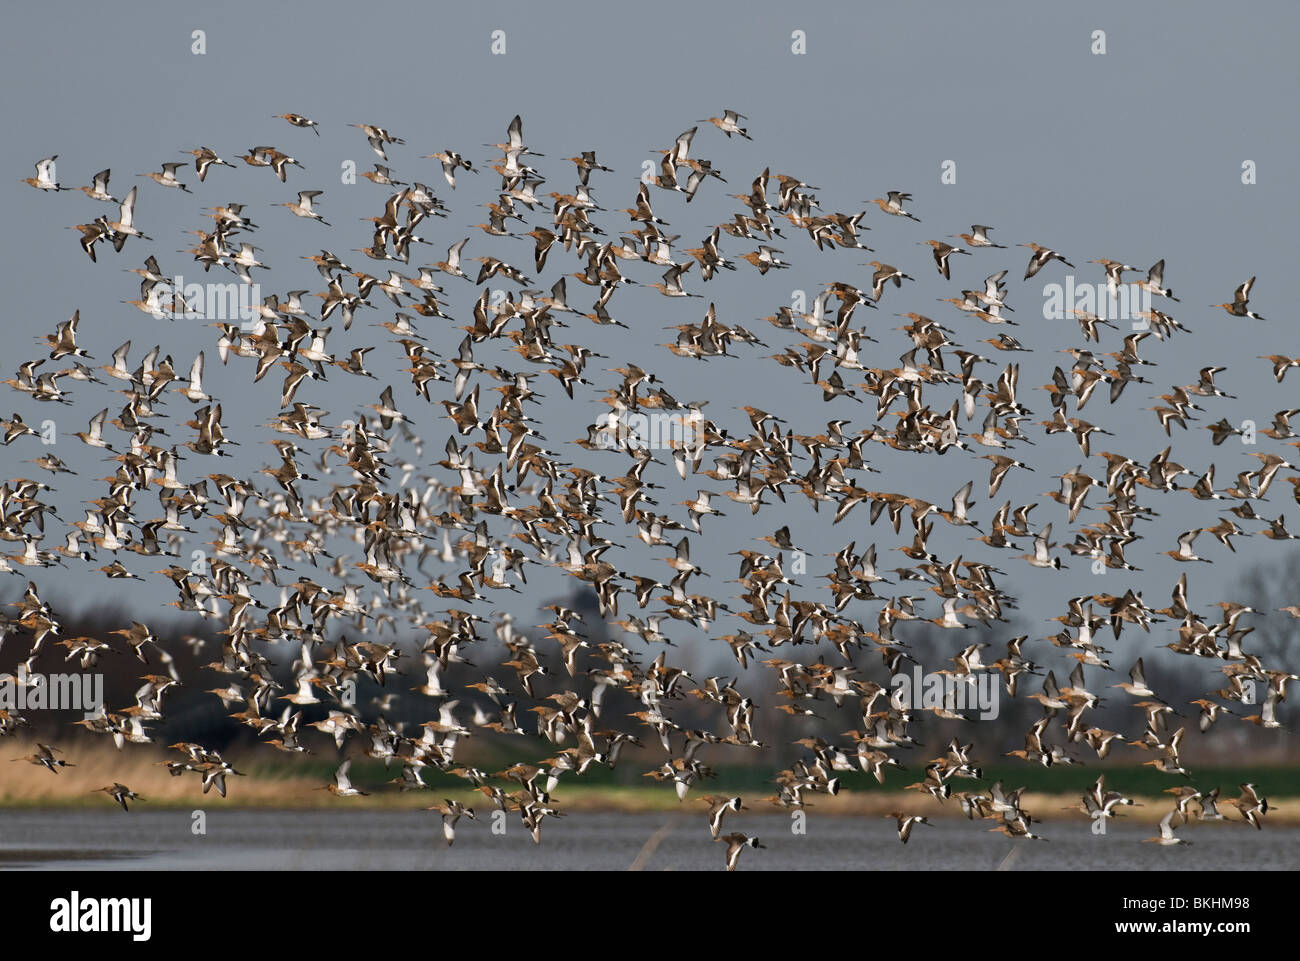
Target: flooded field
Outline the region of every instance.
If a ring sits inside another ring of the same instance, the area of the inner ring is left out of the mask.
[[[204,835],[193,835],[191,815],[183,811],[0,811],[0,869],[164,870],[591,870],[721,870],[725,846],[711,843],[706,820],[701,814],[582,813],[545,821],[541,845],[535,845],[515,814],[506,817],[503,834],[493,834],[490,810],[482,809],[476,821],[461,819],[453,848],[444,845],[439,817],[434,812],[210,810]],[[1277,827],[1258,832],[1238,823],[1192,824],[1178,831],[1191,844],[1165,848],[1139,842],[1155,833],[1150,826],[1111,824],[1106,836],[1094,836],[1082,820],[1045,823],[1040,829],[1047,841],[1014,841],[987,831],[988,823],[948,820],[916,827],[906,847],[898,841],[892,819],[824,816],[809,813],[805,834],[793,835],[791,820],[781,815],[742,814],[728,819],[724,828],[758,836],[765,849],[742,851],[740,870],[1090,870],[1288,870],[1300,866],[1300,828]]]

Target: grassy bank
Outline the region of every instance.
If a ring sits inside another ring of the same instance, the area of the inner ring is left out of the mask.
[[[331,782],[337,759],[317,755],[277,758],[264,752],[231,760],[247,777],[228,777],[228,798],[202,794],[200,778],[192,772],[173,777],[160,762],[179,755],[151,749],[119,752],[98,745],[70,743],[64,756],[71,764],[57,773],[9,759],[35,750],[29,742],[5,739],[0,750],[0,806],[30,808],[113,806],[111,799],[95,790],[118,781],[146,797],[149,808],[422,809],[446,797],[482,807],[491,803],[460,778],[434,770],[425,771],[429,791],[401,791],[392,781],[401,772],[398,766],[358,757],[351,770],[352,782],[370,796],[340,799],[321,788]],[[1239,783],[1252,782],[1270,800],[1269,824],[1300,823],[1300,768],[1256,766],[1194,768],[1191,780],[1138,766],[1075,766],[1047,769],[1031,765],[997,765],[986,768],[982,780],[953,780],[953,791],[986,791],[998,779],[1009,789],[1025,787],[1023,803],[1037,818],[1048,820],[1081,815],[1062,812],[1104,771],[1108,786],[1144,803],[1125,812],[1134,822],[1156,822],[1173,803],[1164,789],[1186,783],[1207,791],[1218,785],[1224,798],[1237,797]],[[751,767],[719,767],[716,777],[694,787],[685,802],[679,802],[672,787],[639,776],[649,765],[634,758],[624,760],[617,770],[595,769],[581,779],[565,774],[554,793],[555,804],[567,811],[599,810],[632,812],[689,810],[701,794],[741,795],[753,811],[780,811],[761,799],[775,792],[770,771]],[[940,803],[905,786],[921,778],[919,770],[890,771],[885,786],[860,773],[843,774],[839,796],[808,795],[810,809],[826,815],[875,815],[902,808],[932,816],[962,816],[957,801]],[[515,782],[493,781],[508,792],[520,789]]]

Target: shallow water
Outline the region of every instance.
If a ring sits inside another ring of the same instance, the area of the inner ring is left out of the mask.
[[[493,835],[490,810],[484,807],[476,821],[461,818],[454,847],[448,849],[442,839],[439,816],[433,812],[208,810],[206,835],[191,834],[191,815],[184,811],[0,811],[0,869],[124,870],[132,867],[173,870],[226,869],[261,870],[534,870],[627,869],[639,860],[643,870],[721,869],[724,846],[711,844],[706,818],[700,813],[636,814],[580,812],[544,823],[541,845],[535,845],[515,814],[505,816],[505,835]],[[1157,832],[1145,826],[1109,825],[1106,836],[1094,836],[1084,821],[1052,822],[1040,827],[1048,841],[1014,841],[987,831],[988,823],[948,820],[916,826],[906,847],[899,842],[891,818],[818,816],[810,811],[803,836],[792,834],[792,822],[783,815],[732,814],[724,823],[724,832],[738,830],[760,837],[765,849],[741,852],[742,870],[993,870],[1094,869],[1117,870],[1287,870],[1300,866],[1300,828],[1266,827],[1261,833],[1239,823],[1193,824],[1178,830],[1192,844],[1166,848],[1139,842]]]

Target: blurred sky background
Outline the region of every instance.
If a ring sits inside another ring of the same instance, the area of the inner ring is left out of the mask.
[[[797,341],[758,319],[833,280],[870,287],[869,258],[892,263],[918,279],[854,316],[881,344],[867,344],[869,365],[890,368],[910,345],[894,312],[919,311],[952,328],[967,349],[1005,329],[1035,352],[996,354],[980,373],[990,381],[1007,361],[1021,362],[1021,401],[1044,421],[1051,370],[1084,340],[1075,322],[1042,319],[1043,288],[1069,273],[1059,262],[1022,284],[1028,240],[1050,246],[1074,262],[1076,282],[1100,282],[1102,256],[1144,268],[1165,257],[1165,281],[1183,301],[1169,308],[1192,332],[1141,346],[1151,385],[1131,384],[1114,408],[1100,390],[1081,415],[1119,436],[1093,439],[1144,464],[1168,442],[1148,407],[1171,386],[1195,383],[1201,366],[1227,366],[1217,383],[1238,400],[1210,399],[1189,432],[1175,429],[1173,458],[1199,475],[1213,461],[1219,488],[1258,465],[1250,451],[1293,452],[1275,441],[1212,448],[1203,426],[1221,418],[1267,426],[1276,410],[1297,405],[1300,374],[1279,385],[1258,355],[1300,353],[1289,289],[1300,192],[1294,112],[1300,8],[1292,4],[1094,3],[1082,6],[941,3],[552,4],[326,3],[43,4],[6,7],[0,63],[8,134],[0,143],[6,308],[4,369],[45,354],[35,339],[81,309],[80,342],[101,365],[129,338],[132,367],[156,343],[182,373],[199,349],[207,351],[207,391],[221,400],[235,458],[187,458],[184,479],[219,470],[246,477],[275,458],[262,425],[278,414],[279,373],[250,388],[251,361],[216,362],[216,331],[199,321],[158,321],[121,302],[139,295],[133,268],[154,252],[166,273],[219,282],[184,253],[208,206],[240,201],[261,229],[248,236],[272,271],[258,272],[263,294],[324,286],[305,256],[328,246],[355,268],[382,276],[387,267],[352,251],[371,242],[363,217],[381,214],[387,188],[339,181],[343,161],[368,171],[377,159],[352,123],[377,123],[407,142],[388,148],[393,177],[429,184],[452,212],[418,228],[434,245],[415,248],[405,274],[445,257],[447,246],[469,235],[466,257],[492,254],[519,266],[544,289],[579,264],[556,248],[542,277],[533,277],[531,239],[492,238],[475,229],[500,183],[493,173],[462,174],[453,192],[428,154],[451,147],[483,168],[517,112],[547,191],[568,192],[577,180],[566,158],[588,148],[616,172],[591,175],[594,196],[608,211],[591,216],[613,240],[635,226],[613,209],[633,205],[642,163],[700,120],[731,107],[748,116],[749,143],[700,123],[692,155],[710,158],[728,182],[708,181],[693,202],[652,189],[652,201],[682,253],[743,208],[735,199],[765,167],[812,183],[824,211],[866,212],[861,240],[877,251],[817,251],[804,233],[774,241],[793,268],[762,276],[745,266],[703,285],[694,269],[685,284],[706,300],[669,300],[648,289],[620,289],[609,307],[632,331],[572,319],[554,338],[599,350],[586,375],[602,389],[618,383],[605,369],[632,361],[658,374],[676,398],[709,400],[705,414],[734,433],[748,434],[745,403],[779,413],[797,433],[819,434],[831,418],[852,418],[851,433],[875,422],[874,400],[824,402],[805,376],[762,359]],[[1184,494],[1143,496],[1161,515],[1127,551],[1142,573],[1091,576],[1086,560],[1063,555],[1068,571],[1041,571],[970,541],[971,532],[937,522],[930,547],[946,560],[960,553],[996,564],[1029,623],[1063,612],[1066,597],[1138,588],[1158,608],[1186,566],[1196,607],[1219,601],[1251,563],[1277,562],[1296,548],[1257,537],[1239,539],[1235,556],[1205,535],[1196,546],[1214,565],[1179,565],[1162,556],[1182,529],[1213,524],[1223,513]],[[1069,540],[1065,509],[1040,496],[1079,463],[1100,479],[1104,462],[1084,459],[1073,438],[1025,425],[1037,446],[1016,449],[1037,471],[1013,473],[989,505],[986,461],[898,455],[872,444],[863,453],[884,473],[857,477],[866,488],[907,492],[944,506],[967,478],[975,478],[975,516],[984,529],[998,503],[1040,501],[1031,523],[1053,522],[1056,541]],[[836,528],[797,494],[753,517],[727,501],[693,541],[693,559],[712,574],[692,589],[731,594],[736,550],[785,523],[811,555],[801,597],[820,597],[837,548],[877,542],[883,569],[906,563],[889,549],[907,542],[859,507]],[[332,317],[331,351],[370,344],[378,382],[337,373],[297,395],[343,420],[389,383],[425,441],[419,472],[455,481],[435,466],[451,427],[441,408],[417,400],[390,335],[370,325],[393,317],[379,292],[348,332]],[[0,410],[35,424],[54,417],[62,438],[53,450],[79,473],[52,481],[63,521],[80,520],[79,500],[100,495],[111,464],[70,437],[101,407],[122,408],[114,387],[68,383],[75,403],[56,407],[7,391]],[[154,239],[88,261],[68,227],[117,210],[74,192],[46,195],[18,182],[51,153],[64,186],[81,186],[106,166],[117,198],[138,183],[137,225]],[[44,596],[58,606],[118,605],[133,617],[162,619],[171,584],[109,581],[85,564],[34,572]],[[621,474],[627,459],[566,446],[604,411],[590,388],[571,402],[549,376],[534,381],[546,403],[531,410],[551,449],[590,469]],[[707,302],[767,343],[702,363],[670,356],[668,325],[700,321]],[[937,302],[1006,267],[1017,328],[990,328]],[[953,281],[943,282],[921,242],[967,230],[986,223],[1008,248],[952,258]],[[136,177],[203,144],[233,163],[199,183],[191,165],[180,174],[193,196]],[[449,321],[425,318],[419,326],[441,357],[453,356],[476,291],[447,277]],[[722,486],[703,477],[680,483],[665,452],[647,474],[660,508]],[[555,572],[530,578],[530,594],[492,602],[530,618],[530,607],[563,597],[577,584]],[[610,558],[623,569],[668,576],[659,556],[619,525],[604,532],[629,548]],[[268,143],[301,160],[285,185],[237,156]],[[40,445],[28,437],[0,450],[5,477],[39,477]],[[1232,318],[1213,307],[1256,274],[1251,304],[1268,322]],[[920,224],[884,216],[869,200],[891,190],[910,191]],[[1280,478],[1258,510],[1300,529],[1300,512]],[[270,206],[320,188],[319,208],[332,230]],[[192,408],[174,393],[166,404],[172,443],[191,438],[180,426]],[[272,117],[287,111],[316,119],[321,137]],[[516,360],[496,343],[475,352],[488,363]],[[570,280],[569,301],[590,310],[591,290]],[[724,236],[723,251],[734,259],[756,245]],[[155,570],[160,559],[122,555],[132,571]],[[648,284],[662,271],[634,263],[626,274]],[[0,581],[0,600],[16,598],[26,578]],[[1100,350],[1118,350],[1124,331],[1104,330]],[[506,31],[507,54],[491,54],[491,31]],[[1241,184],[1244,160],[1256,162],[1258,184]],[[847,610],[871,626],[878,603]],[[1105,30],[1106,55],[1091,53],[1093,30]],[[205,30],[206,54],[192,54],[192,30]],[[806,55],[791,53],[793,30],[806,32]],[[47,548],[61,543],[65,527],[51,520]],[[941,184],[942,163],[956,162],[956,184]],[[139,516],[149,518],[156,492],[139,496]],[[690,625],[673,625],[679,644],[699,635]]]

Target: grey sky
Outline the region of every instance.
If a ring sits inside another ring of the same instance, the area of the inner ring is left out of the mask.
[[[891,368],[908,345],[894,311],[919,311],[952,328],[967,349],[998,332],[935,302],[1006,266],[1025,354],[991,354],[998,365],[1021,361],[1021,401],[1045,420],[1051,367],[1070,361],[1053,349],[1083,344],[1076,324],[1039,317],[1044,285],[1066,279],[1059,263],[1022,285],[1026,240],[1046,244],[1072,260],[1079,283],[1103,278],[1090,259],[1106,257],[1143,267],[1165,257],[1166,281],[1183,300],[1170,311],[1193,332],[1141,349],[1157,365],[1112,408],[1100,390],[1082,415],[1119,435],[1093,444],[1146,461],[1167,442],[1146,405],[1208,364],[1227,366],[1218,384],[1239,400],[1211,399],[1190,432],[1175,431],[1173,458],[1199,474],[1213,461],[1219,488],[1256,464],[1249,451],[1290,451],[1279,444],[1211,446],[1202,426],[1221,417],[1267,425],[1274,411],[1297,404],[1296,380],[1275,384],[1260,354],[1300,352],[1289,305],[1296,213],[1295,45],[1300,9],[1285,3],[1253,4],[1233,12],[1208,4],[1003,5],[997,13],[972,4],[506,4],[143,4],[93,7],[59,2],[6,9],[1,64],[9,134],[0,145],[10,185],[0,193],[8,308],[5,369],[43,353],[32,341],[80,308],[83,344],[101,364],[129,337],[133,364],[156,342],[183,367],[204,348],[212,393],[224,402],[226,431],[243,445],[231,461],[190,457],[184,473],[249,473],[273,455],[257,425],[276,415],[278,375],[250,389],[250,362],[216,363],[215,331],[196,322],[160,323],[119,302],[139,295],[132,268],[155,252],[167,273],[201,280],[184,232],[208,224],[199,207],[242,201],[262,229],[246,238],[263,249],[262,293],[323,286],[303,256],[327,246],[367,273],[387,267],[348,252],[370,242],[360,218],[381,213],[385,188],[339,183],[343,160],[366,170],[377,160],[352,122],[378,123],[408,142],[388,152],[395,177],[429,183],[453,212],[420,228],[435,244],[413,253],[409,273],[469,235],[468,256],[491,253],[531,271],[531,243],[472,231],[497,184],[494,174],[464,175],[453,193],[426,154],[450,147],[483,164],[517,112],[548,190],[569,191],[575,179],[565,157],[590,148],[616,173],[592,175],[594,196],[608,209],[632,205],[641,163],[700,119],[733,107],[749,117],[750,144],[701,124],[693,153],[714,160],[728,184],[708,183],[690,206],[659,190],[651,198],[683,251],[742,208],[724,193],[742,193],[765,166],[809,182],[825,210],[868,210],[862,239],[877,252],[817,252],[803,234],[776,241],[794,267],[760,278],[750,269],[687,285],[707,301],[670,301],[648,290],[620,290],[610,310],[635,330],[597,329],[579,318],[556,342],[583,342],[606,355],[588,368],[600,389],[616,383],[603,369],[631,360],[659,373],[677,398],[710,399],[707,414],[734,433],[748,431],[741,404],[779,411],[797,432],[817,434],[831,417],[854,417],[854,430],[874,422],[874,403],[823,402],[803,376],[760,358],[796,341],[756,319],[833,279],[869,286],[868,258],[891,262],[919,279],[855,316],[876,339],[868,363]],[[1067,596],[1137,587],[1159,607],[1184,566],[1159,556],[1186,527],[1212,525],[1220,514],[1182,493],[1143,498],[1162,515],[1128,552],[1143,574],[1094,579],[1077,557],[1065,573],[1035,571],[939,522],[930,546],[944,559],[963,552],[997,564],[1030,621],[1059,613]],[[885,473],[858,478],[864,486],[916,494],[942,506],[967,477],[975,477],[976,516],[985,527],[995,503],[1041,501],[1032,519],[1068,541],[1064,510],[1039,495],[1077,463],[1100,477],[1069,436],[1032,429],[1037,446],[1017,450],[1037,471],[1010,477],[992,506],[987,504],[985,461],[894,455],[874,444],[865,453]],[[898,539],[860,507],[836,529],[797,495],[749,520],[735,504],[691,540],[711,579],[695,586],[720,594],[736,570],[725,554],[788,522],[814,555],[878,542],[883,567]],[[338,374],[298,395],[342,418],[390,382],[426,440],[422,468],[440,458],[449,427],[440,407],[418,403],[386,337],[368,325],[393,315],[379,294],[346,334],[333,318],[332,351],[373,343],[378,383]],[[52,153],[63,185],[78,186],[109,166],[116,197],[139,183],[138,224],[156,239],[88,262],[67,227],[116,210],[73,192],[47,196],[17,182]],[[103,406],[122,406],[108,386],[75,385],[76,403],[56,410],[9,391],[0,412],[56,418],[63,439],[55,449],[80,475],[54,481],[64,520],[80,518],[74,501],[98,495],[107,465],[67,436]],[[666,325],[698,321],[708,300],[769,344],[706,363],[677,359],[654,345],[672,339]],[[74,568],[36,572],[44,593],[57,600],[130,598],[133,613],[171,600],[170,586],[118,585]],[[1288,545],[1242,538],[1235,557],[1205,536],[1197,547],[1216,562],[1188,572],[1199,603],[1207,607],[1248,563],[1280,557]],[[601,413],[590,390],[571,403],[548,377],[539,426],[556,451]],[[978,221],[1012,249],[953,259],[953,281],[941,281],[920,241],[965,231]],[[135,177],[204,144],[239,167],[213,170],[205,184],[184,170],[191,197]],[[253,144],[273,144],[303,161],[284,184],[236,159]],[[270,207],[305,189],[324,189],[319,206],[333,230]],[[1235,319],[1212,307],[1256,274],[1252,304],[1269,322]],[[885,216],[866,201],[894,188],[911,192],[921,225]],[[669,466],[652,469],[661,509],[717,482],[679,483]],[[27,437],[0,451],[6,477],[38,475],[26,460],[46,451]],[[1258,510],[1300,529],[1300,511],[1280,481]],[[440,355],[453,354],[461,332],[433,317],[420,325]],[[615,561],[624,568],[666,574],[658,551],[632,546]],[[454,323],[470,323],[470,285],[451,283]],[[321,138],[271,117],[289,110],[320,121]],[[556,249],[537,287],[579,267]],[[819,596],[826,559],[811,558],[803,596]],[[532,598],[543,604],[572,582],[542,576]],[[614,238],[629,222],[608,210],[592,218]],[[619,474],[624,461],[612,455],[577,462]],[[492,30],[506,30],[507,54],[490,54]],[[806,31],[807,55],[791,54],[791,31]],[[589,310],[589,291],[570,281],[570,300]],[[1092,30],[1106,31],[1106,55],[1090,53]],[[1258,184],[1240,183],[1244,160],[1258,164]],[[957,184],[940,184],[941,163],[956,162]],[[190,53],[194,29],[206,31],[206,55]],[[628,274],[648,284],[660,271],[637,264]],[[187,402],[172,395],[167,414],[190,416]],[[1122,332],[1105,331],[1100,350],[1117,350]],[[126,558],[133,571],[160,567],[152,559]],[[723,238],[733,258],[754,244]],[[483,356],[503,362],[512,356],[488,344]],[[850,609],[871,623],[878,604]]]

